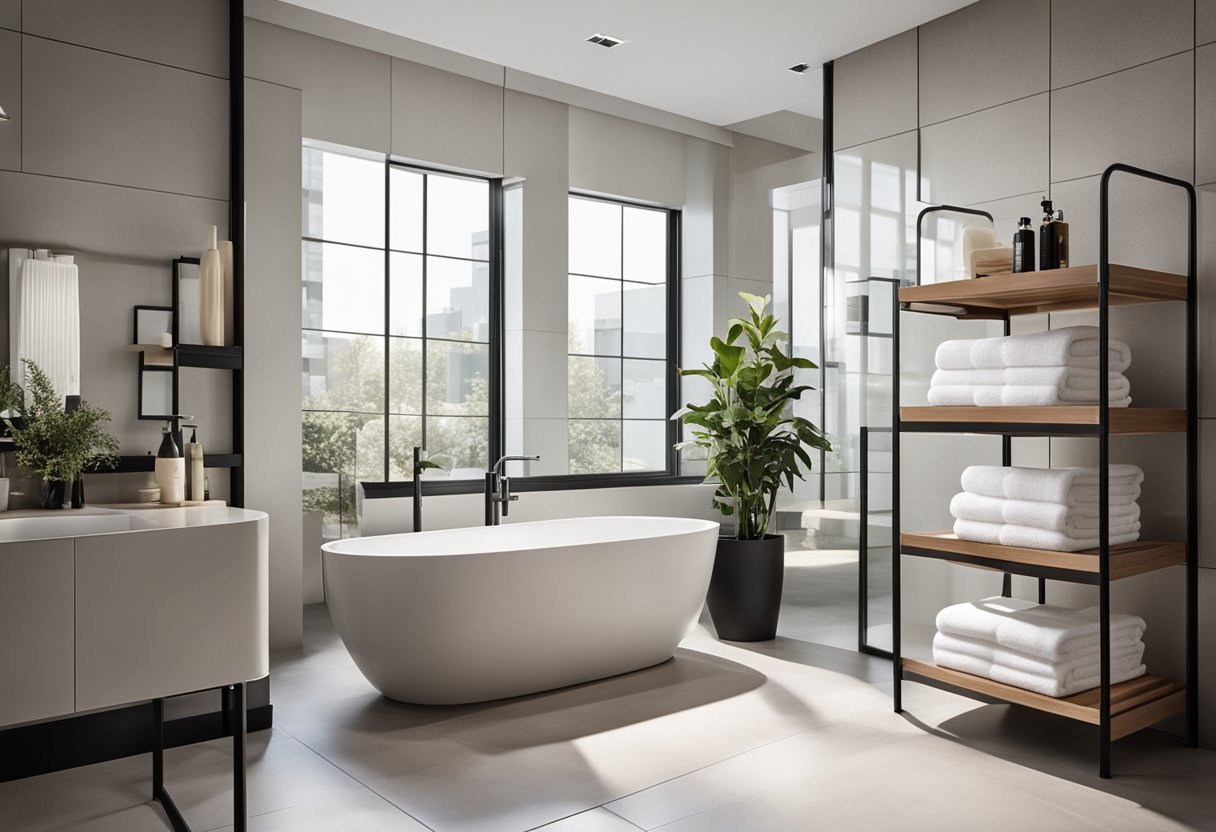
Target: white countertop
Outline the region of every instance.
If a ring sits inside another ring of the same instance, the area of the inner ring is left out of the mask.
[[[150,503],[91,506],[79,509],[45,510],[37,509],[0,512],[0,542],[70,538],[94,535],[221,525],[256,521],[268,517],[264,512],[232,507],[221,504],[180,507],[173,507]]]

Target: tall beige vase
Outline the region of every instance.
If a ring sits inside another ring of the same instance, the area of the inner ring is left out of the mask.
[[[217,346],[224,344],[224,306],[223,265],[217,242],[217,228],[213,224],[210,228],[209,246],[202,254],[200,264],[200,328],[203,344]]]

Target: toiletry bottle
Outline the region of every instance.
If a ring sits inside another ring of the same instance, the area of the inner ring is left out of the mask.
[[[190,501],[200,502],[204,500],[204,461],[203,446],[198,442],[197,431],[197,425],[183,425],[192,429],[191,439],[187,446],[186,461],[188,472],[186,499]]]
[[[1017,273],[1029,272],[1034,270],[1034,231],[1029,217],[1021,217],[1013,241],[1013,251],[1012,272]]]
[[[174,440],[171,423],[167,422],[162,430],[163,434],[162,440],[155,463],[154,474],[157,485],[161,488],[161,503],[167,505],[180,505],[184,498],[185,470],[185,463]]]
[[[1039,270],[1045,270],[1059,268],[1058,256],[1057,228],[1051,200],[1044,198],[1041,202],[1044,214],[1040,229],[1039,252]]]
[[[199,275],[199,293],[200,328],[203,344],[216,346],[224,344],[224,302],[222,258],[218,250],[217,231],[216,226],[210,226],[209,245],[200,258]]]
[[[1056,229],[1056,256],[1057,268],[1068,268],[1069,264],[1069,228],[1068,223],[1064,221],[1064,214],[1063,210],[1056,210],[1054,225]]]

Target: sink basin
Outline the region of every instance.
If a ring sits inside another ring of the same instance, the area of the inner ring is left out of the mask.
[[[22,516],[0,517],[0,541],[15,541],[85,536],[154,528],[154,523],[122,512],[110,512],[101,510],[65,511],[48,511],[42,514],[26,514]]]

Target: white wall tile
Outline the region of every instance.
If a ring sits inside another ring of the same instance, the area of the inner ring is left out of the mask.
[[[225,80],[93,50],[27,36],[23,37],[23,169],[29,172],[221,199],[228,197],[228,84]]]
[[[921,156],[922,198],[933,203],[970,204],[1041,191],[1046,188],[1048,179],[1048,94],[1041,94],[923,128]]]
[[[673,207],[682,205],[686,194],[684,144],[683,136],[663,129],[571,106],[569,110],[569,180],[571,188],[605,195],[616,196]]]
[[[837,59],[834,63],[834,146],[837,150],[914,129],[917,125],[917,30],[910,30]]]
[[[1201,184],[1216,183],[1216,43],[1195,49],[1195,182]]]
[[[387,56],[251,19],[246,20],[246,75],[303,91],[303,137],[386,153],[390,146],[390,105],[391,59]]]
[[[686,150],[686,190],[682,214],[681,268],[683,277],[694,277],[726,272],[729,266],[730,162],[733,150],[722,145],[688,136],[685,140]]]
[[[1195,44],[1200,45],[1216,42],[1216,0],[1196,0],[1196,23]]]
[[[1054,0],[1051,5],[1051,80],[1053,88],[1066,86],[1175,54],[1193,47],[1194,0],[1157,0],[1147,3],[1137,0]]]
[[[1052,93],[1051,128],[1051,175],[1054,182],[1101,173],[1112,162],[1123,162],[1185,179],[1191,178],[1193,162],[1193,54],[1189,52],[1059,90]]]
[[[228,76],[228,4],[209,0],[176,0],[168,4],[160,0],[109,0],[99,3],[88,0],[36,0],[24,3],[22,25],[24,33],[222,77]]]
[[[1049,84],[1050,2],[1046,0],[1013,3],[985,0],[936,19],[920,27],[920,124],[931,124],[1045,91]]]
[[[482,173],[501,173],[503,165],[503,88],[499,85],[493,85],[412,62],[393,58],[392,63],[392,153],[399,158]]]
[[[0,125],[0,169],[19,170],[21,165],[21,135],[22,129],[21,86],[21,36],[16,32],[0,29],[0,105],[11,120]]]

